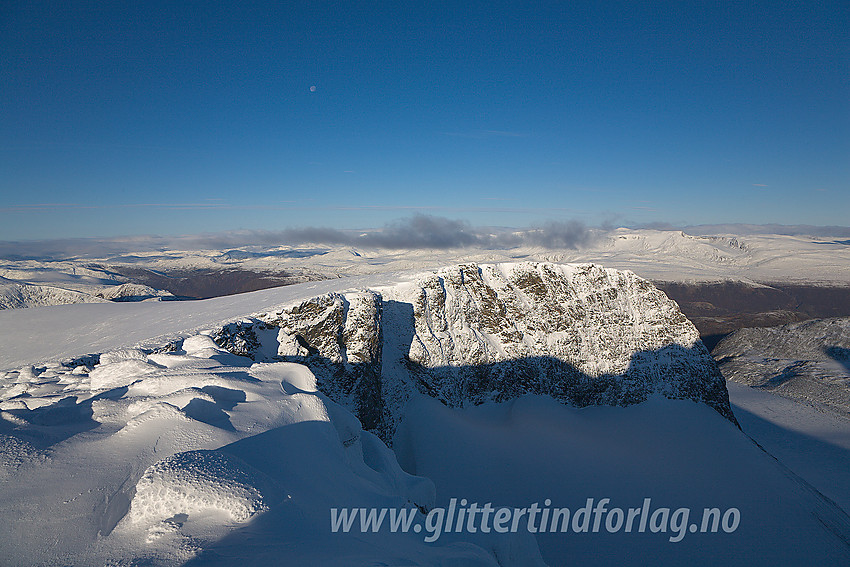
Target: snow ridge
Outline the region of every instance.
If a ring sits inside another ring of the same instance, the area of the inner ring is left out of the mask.
[[[84,303],[105,303],[106,299],[82,292],[70,290],[48,285],[37,285],[13,282],[0,277],[0,309],[12,309],[39,306]]]

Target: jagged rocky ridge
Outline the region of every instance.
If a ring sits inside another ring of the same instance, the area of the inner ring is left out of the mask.
[[[231,352],[260,361],[284,360],[308,365],[317,377],[320,389],[357,415],[365,427],[390,443],[407,399],[414,393],[429,394],[452,408],[510,399],[526,393],[545,394],[572,405],[627,405],[642,402],[653,394],[704,402],[735,423],[723,377],[691,324],[674,303],[650,283],[627,271],[608,270],[596,265],[565,265],[542,263],[486,265],[468,264],[448,267],[391,287],[327,294],[290,307],[225,326],[212,336],[218,345]]]

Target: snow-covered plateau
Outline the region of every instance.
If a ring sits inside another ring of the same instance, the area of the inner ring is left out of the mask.
[[[845,502],[829,489],[849,474],[801,464],[781,441],[784,427],[797,427],[799,435],[818,436],[809,413],[793,424],[762,418],[771,403],[743,395],[737,405],[693,325],[663,293],[634,273],[585,264],[467,262],[430,271],[396,272],[306,283],[199,301],[79,304],[0,310],[0,562],[4,565],[565,565],[586,563],[600,565],[821,565],[850,563],[850,523]],[[692,523],[655,525],[642,531],[580,530],[502,533],[460,528],[428,542],[427,517],[456,500],[520,509],[537,505],[574,511],[607,498],[611,509],[639,509],[649,498],[655,510],[690,510]],[[409,510],[421,530],[333,531],[331,509]],[[834,444],[810,442],[806,447],[825,464],[845,463],[850,453],[846,419],[829,414]],[[705,508],[738,512],[736,529],[703,532],[698,527]],[[746,406],[746,422],[734,413]]]
[[[569,263],[594,262],[613,268],[630,270],[651,281],[698,282],[740,281],[766,283],[776,282],[847,286],[850,281],[850,244],[837,238],[761,234],[745,235],[692,235],[677,230],[617,229],[610,231],[590,231],[579,248],[521,244],[506,246],[433,249],[429,248],[399,249],[309,243],[285,245],[248,245],[225,249],[199,245],[186,249],[159,246],[120,254],[111,249],[98,254],[96,242],[85,244],[86,253],[49,251],[42,256],[7,254],[0,261],[0,309],[88,301],[97,302],[103,297],[111,298],[110,288],[130,283],[170,292],[175,296],[201,298],[314,280],[397,271],[432,269],[460,262],[491,263],[522,261]],[[120,294],[125,301],[134,296],[126,289]],[[153,296],[147,291],[134,294],[140,299]],[[59,294],[54,288],[67,291]]]

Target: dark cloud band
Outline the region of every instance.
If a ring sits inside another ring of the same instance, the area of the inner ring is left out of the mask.
[[[430,215],[418,214],[389,223],[382,229],[366,231],[349,231],[323,227],[292,228],[279,231],[240,231],[178,236],[144,236],[101,239],[78,239],[8,242],[0,242],[0,258],[11,260],[55,260],[77,258],[96,258],[145,252],[177,250],[222,250],[252,246],[262,247],[307,245],[344,246],[395,249],[442,249],[465,248],[506,249],[529,245],[549,249],[576,249],[592,245],[594,241],[609,231],[612,227],[592,228],[577,220],[551,221],[536,227],[521,229],[498,229],[474,227],[466,221]],[[661,230],[682,230],[694,235],[731,233],[740,235],[751,234],[803,235],[817,237],[850,238],[850,227],[821,227],[805,225],[704,225],[684,227],[660,223],[640,227]]]

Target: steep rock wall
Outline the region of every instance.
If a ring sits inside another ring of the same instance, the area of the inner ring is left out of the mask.
[[[452,407],[507,400],[527,393],[546,394],[571,405],[627,405],[644,401],[652,394],[704,402],[734,422],[723,378],[692,325],[673,302],[648,282],[627,271],[610,270],[594,265],[565,265],[542,263],[484,265],[464,264],[420,275],[398,285],[355,292],[327,294],[253,320],[228,325],[214,336],[219,345],[235,353],[261,360],[285,360],[307,364],[317,376],[322,391],[357,414],[365,426],[389,442],[411,394],[427,394]]]

